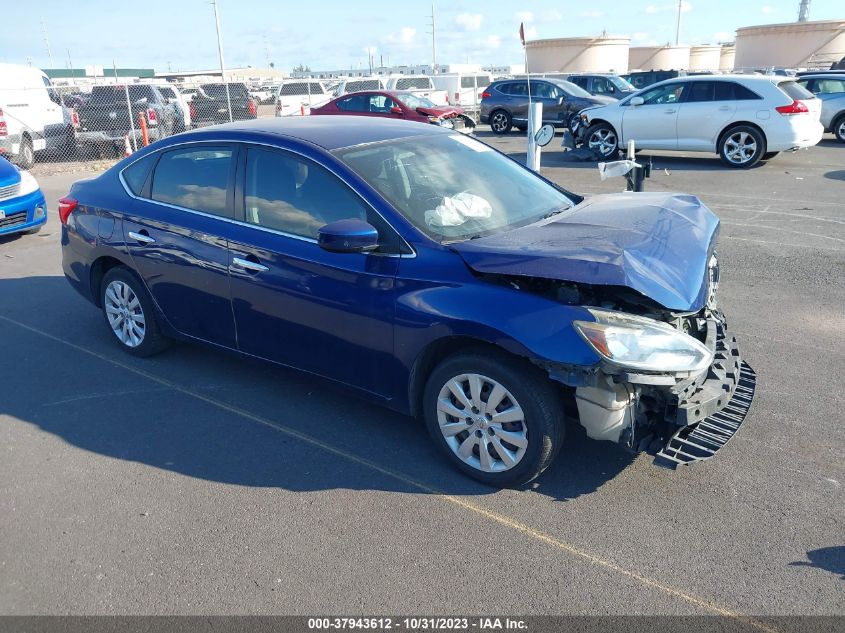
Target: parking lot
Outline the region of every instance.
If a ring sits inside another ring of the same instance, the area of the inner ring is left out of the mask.
[[[462,476],[437,454],[422,423],[352,399],[315,378],[183,343],[152,359],[131,358],[117,349],[99,311],[75,294],[61,274],[57,202],[74,180],[94,173],[49,163],[34,168],[53,212],[42,233],[0,241],[0,614],[660,614],[757,616],[762,627],[768,615],[845,615],[845,428],[843,424],[845,352],[845,148],[827,136],[819,146],[745,170],[727,170],[715,156],[650,153],[654,167],[645,189],[695,193],[720,216],[721,305],[759,382],[753,409],[738,435],[713,460],[672,471],[656,468],[648,455],[632,456],[614,444],[589,441],[575,422],[558,460],[534,485],[522,490],[491,490]],[[578,193],[593,194],[623,190],[623,179],[600,181],[595,164],[563,162],[559,136],[543,151],[543,175]],[[479,138],[524,161],[524,136],[493,137],[482,125]]]

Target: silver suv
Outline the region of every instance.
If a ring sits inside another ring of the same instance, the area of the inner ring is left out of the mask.
[[[833,133],[839,142],[845,143],[845,69],[839,74],[826,73],[814,75],[803,75],[796,81],[822,101],[820,120],[826,131]]]

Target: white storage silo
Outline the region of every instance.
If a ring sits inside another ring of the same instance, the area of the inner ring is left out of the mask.
[[[624,73],[628,67],[628,52],[630,40],[628,37],[614,37],[603,36],[595,37],[558,38],[534,40],[526,42],[528,69],[531,73],[564,72],[607,72]]]
[[[663,46],[653,46],[631,47],[629,53],[629,70],[657,70],[688,69],[690,56],[690,46],[684,45],[665,45]]]
[[[711,71],[720,69],[720,63],[721,45],[698,45],[690,47],[688,70],[695,71]]]
[[[845,56],[845,20],[824,20],[744,27],[737,30],[735,68],[740,69],[775,67],[798,68],[804,67],[815,68],[829,68],[831,64]]]

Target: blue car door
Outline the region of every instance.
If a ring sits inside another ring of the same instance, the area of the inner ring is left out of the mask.
[[[191,145],[154,155],[156,163],[123,219],[124,239],[135,266],[168,322],[179,332],[187,336],[232,348],[236,347],[234,321],[231,309],[228,266],[229,259],[226,235],[233,216],[233,186],[236,167],[236,145]]]
[[[232,302],[240,351],[322,375],[384,396],[386,379],[380,375],[393,356],[394,283],[398,267],[398,237],[366,202],[334,173],[301,155],[269,148],[253,147],[243,150],[236,190],[236,212],[242,221],[230,234],[230,271]],[[323,250],[316,242],[318,228],[330,222],[351,217],[364,219],[379,229],[382,245],[376,253],[336,253]]]

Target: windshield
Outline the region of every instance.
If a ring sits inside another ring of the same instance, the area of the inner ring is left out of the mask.
[[[607,79],[618,89],[622,91],[633,91],[637,90],[631,83],[620,77],[612,76],[608,76]]]
[[[561,191],[489,146],[460,134],[438,134],[382,142],[336,150],[335,154],[372,186],[415,226],[428,236],[440,242],[454,242],[504,231],[535,222],[551,214],[572,207],[574,202]]]
[[[408,107],[415,110],[420,107],[428,108],[437,107],[433,102],[426,98],[411,94],[401,94],[396,97]]]
[[[588,92],[579,86],[571,82],[562,80],[557,80],[556,83],[566,92],[571,96],[576,97],[589,98],[593,96]]]

